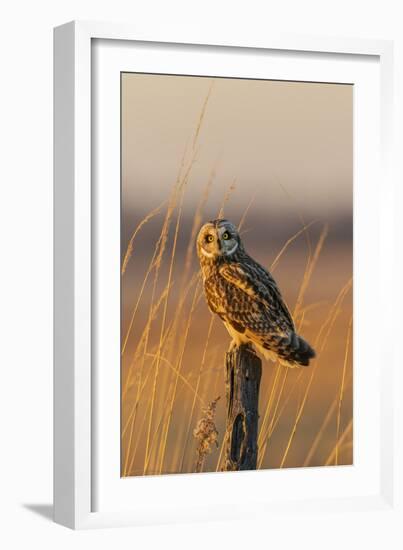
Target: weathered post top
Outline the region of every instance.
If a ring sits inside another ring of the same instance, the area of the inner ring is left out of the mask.
[[[242,345],[227,352],[226,357],[226,386],[227,408],[227,418],[225,440],[225,459],[223,471],[250,470],[256,469],[257,463],[258,447],[257,443],[258,435],[258,404],[262,365],[261,360],[249,345]]]

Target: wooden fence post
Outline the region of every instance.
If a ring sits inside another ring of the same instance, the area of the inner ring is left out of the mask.
[[[257,443],[258,435],[258,403],[262,366],[261,360],[248,345],[241,345],[226,353],[226,386],[227,408],[227,418],[225,438],[225,455],[223,471],[250,470],[255,470],[257,465],[258,447]]]

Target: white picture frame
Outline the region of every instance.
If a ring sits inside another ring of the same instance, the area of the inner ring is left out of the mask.
[[[375,326],[369,322],[374,306],[392,314],[385,290],[395,283],[391,267],[396,246],[391,218],[393,207],[392,144],[392,42],[307,36],[232,37],[226,32],[219,39],[206,33],[201,36],[149,36],[128,25],[102,23],[72,22],[55,29],[54,47],[55,119],[55,283],[54,489],[55,521],[72,528],[82,528],[235,518],[244,516],[245,501],[252,516],[262,518],[280,513],[300,513],[301,505],[312,514],[340,510],[386,510],[397,514],[396,499],[394,432],[394,369],[397,363],[393,346],[366,353],[365,341],[391,337],[385,314]],[[355,83],[357,103],[364,114],[355,119],[355,201],[355,280],[355,310],[359,322],[354,334],[355,363],[365,365],[366,377],[357,376],[354,392],[361,408],[354,410],[356,458],[352,467],[189,475],[120,479],[118,463],[119,441],[119,364],[113,369],[116,346],[119,278],[117,240],[119,232],[119,189],[107,182],[116,181],[119,144],[115,139],[117,130],[116,78],[122,70],[239,77],[240,60],[236,58],[236,70],[229,61],[238,54],[248,60],[250,78],[259,74],[261,59],[271,55],[271,78]],[[220,496],[213,505],[209,496],[213,486]],[[364,233],[369,235],[374,247],[363,247]],[[107,164],[99,163],[106,146],[109,151]],[[108,239],[102,231],[106,215],[109,221]],[[103,177],[102,194],[96,190]],[[111,338],[98,338],[108,332]],[[372,291],[373,301],[369,304],[368,297]],[[203,57],[208,52],[209,66]]]

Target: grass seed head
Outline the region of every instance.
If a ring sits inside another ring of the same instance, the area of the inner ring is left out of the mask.
[[[206,408],[203,409],[203,416],[198,422],[196,427],[193,432],[194,437],[198,440],[197,455],[196,468],[196,472],[201,472],[206,456],[212,452],[212,448],[214,444],[218,447],[218,431],[214,422],[214,419],[216,411],[217,403],[220,398],[218,395]]]

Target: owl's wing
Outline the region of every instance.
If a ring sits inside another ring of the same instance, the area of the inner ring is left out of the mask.
[[[234,310],[233,314],[238,317],[241,324],[252,325],[266,321],[270,323],[272,329],[284,331],[295,331],[293,320],[289,311],[281,296],[280,292],[274,280],[268,271],[258,264],[251,266],[234,262],[222,265],[219,270],[221,275],[249,298],[242,308],[239,315]],[[248,309],[252,303],[254,307],[249,309],[249,316]]]

